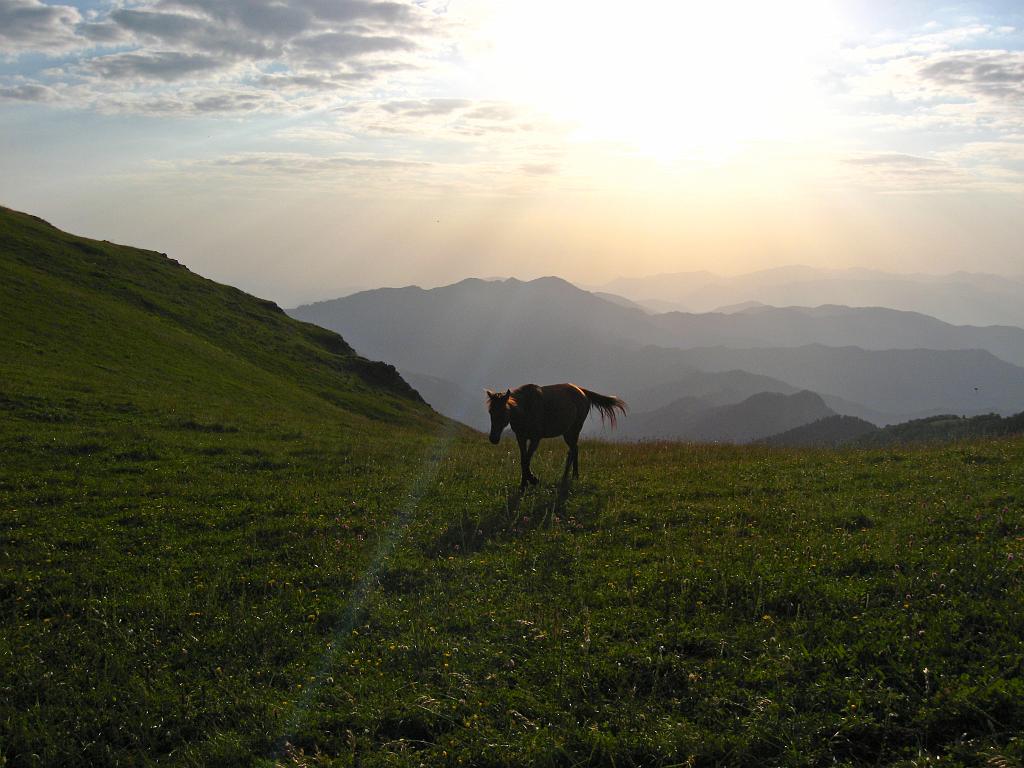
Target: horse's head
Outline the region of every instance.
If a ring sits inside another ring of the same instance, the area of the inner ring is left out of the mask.
[[[491,420],[491,428],[489,438],[492,444],[499,443],[502,432],[509,422],[511,408],[515,405],[515,401],[508,389],[505,393],[499,393],[486,390],[488,410]]]

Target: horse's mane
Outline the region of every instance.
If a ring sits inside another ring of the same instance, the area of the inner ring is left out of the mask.
[[[486,391],[485,403],[488,407],[490,411],[490,406],[499,395],[499,393],[492,392]],[[519,403],[514,396],[510,395],[506,400],[508,407],[514,407]]]

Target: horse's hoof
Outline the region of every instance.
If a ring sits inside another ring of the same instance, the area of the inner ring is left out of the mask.
[[[535,476],[530,476],[529,479],[529,483],[532,485],[536,485],[539,483],[539,479]]]

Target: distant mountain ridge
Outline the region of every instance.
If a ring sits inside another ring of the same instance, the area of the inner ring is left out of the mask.
[[[420,313],[427,328],[446,323],[454,341],[459,339],[459,323],[489,329],[500,337],[504,320],[510,320],[526,332],[559,333],[576,329],[601,332],[603,342],[636,343],[685,349],[718,346],[739,348],[821,346],[856,346],[868,350],[909,349],[959,350],[983,349],[1014,365],[1024,365],[1024,328],[1012,326],[959,326],[916,312],[869,306],[854,307],[830,304],[778,307],[749,302],[713,312],[672,312],[652,313],[616,296],[590,293],[560,278],[550,277],[527,282],[512,279],[485,281],[473,278],[438,288],[384,288],[296,308],[290,312],[309,321],[338,322],[361,312],[360,307],[381,300],[396,308],[395,325],[407,326],[409,314]],[[531,328],[529,320],[535,316],[539,321]],[[402,340],[394,339],[386,346],[391,347]]]
[[[634,307],[607,300],[554,277],[527,282],[470,280],[430,290],[413,287],[377,290],[289,310],[293,316],[339,331],[364,355],[392,360],[400,370],[430,378],[432,395],[441,411],[479,427],[477,391],[483,388],[572,380],[593,389],[626,397],[636,415],[688,398],[701,399],[708,408],[735,404],[761,391],[791,395],[801,389],[818,393],[833,412],[887,424],[940,413],[1016,412],[1024,402],[1024,369],[997,357],[990,351],[956,346],[976,342],[1024,355],[1024,329],[964,329],[913,313],[839,307],[792,308],[750,307],[734,313],[652,315]],[[929,343],[950,348],[864,349],[847,341],[886,345],[891,338],[895,344]],[[844,342],[832,347],[818,340]]]
[[[594,289],[620,295],[648,308],[661,312],[673,310],[701,313],[720,307],[754,301],[780,307],[832,304],[859,307],[880,307],[917,312],[959,325],[1008,325],[1024,327],[1024,307],[1018,297],[1024,292],[1024,282],[1021,278],[960,271],[944,275],[888,273],[870,269],[828,269],[789,265],[729,277],[705,271],[661,274],[638,278],[617,278]]]
[[[751,396],[737,403],[710,407],[698,398],[683,398],[651,412],[634,414],[632,419],[623,426],[622,437],[658,438],[702,442],[748,443],[831,416],[835,415],[818,394],[805,390],[790,394],[763,392]]]
[[[821,344],[791,348],[732,349],[720,347],[686,350],[686,360],[701,370],[718,371],[738,368],[786,381],[822,394],[833,394],[850,401],[896,414],[959,412],[971,415],[989,412],[1012,413],[1024,403],[1024,369],[1005,362],[983,350],[865,350],[858,347],[828,347]]]
[[[879,307],[851,307],[825,304],[811,307],[774,307],[763,305],[740,307],[731,312],[693,313],[672,312],[653,315],[650,321],[674,340],[673,346],[687,348],[707,346],[754,347],[795,347],[813,344],[838,347],[855,346],[870,350],[899,349],[923,349],[946,350],[982,349],[1016,365],[1024,365],[1024,329],[1012,326],[957,326],[920,313]]]

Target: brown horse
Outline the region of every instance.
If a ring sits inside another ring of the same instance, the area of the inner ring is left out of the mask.
[[[603,421],[606,415],[614,429],[616,422],[616,409],[624,415],[627,404],[618,397],[599,394],[569,383],[543,386],[527,384],[501,394],[487,390],[487,403],[491,421],[490,442],[497,445],[504,427],[510,424],[520,447],[522,475],[521,487],[539,482],[530,469],[531,458],[542,438],[563,436],[569,450],[562,479],[566,480],[571,466],[574,477],[579,477],[578,437],[591,408],[597,408]]]

